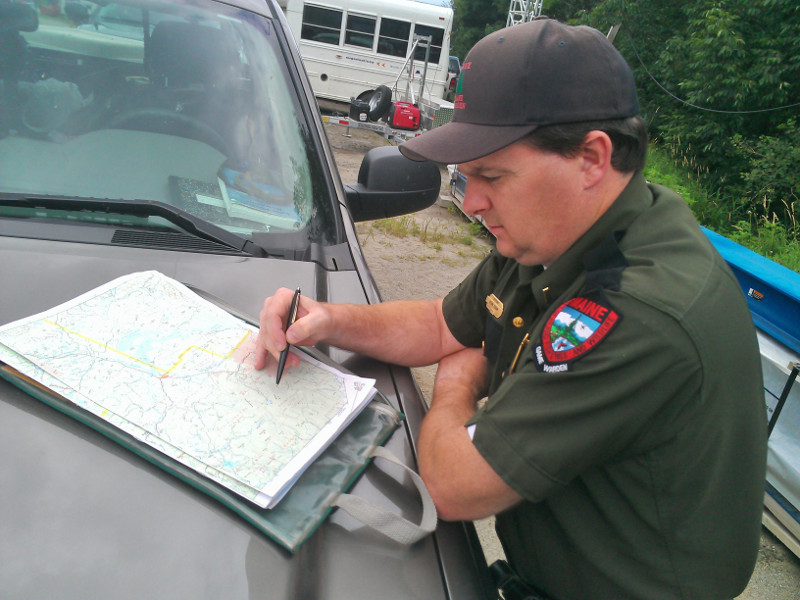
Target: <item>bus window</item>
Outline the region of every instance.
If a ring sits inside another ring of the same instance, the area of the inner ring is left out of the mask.
[[[345,34],[345,44],[357,46],[372,49],[374,41],[376,24],[376,18],[349,14],[347,20],[347,24]]]
[[[438,64],[441,56],[441,49],[444,37],[444,30],[440,28],[432,27],[420,24],[415,25],[415,35],[420,36],[432,36],[431,42],[429,60],[430,63]],[[423,45],[419,45],[415,53],[415,60],[424,61],[426,49]]]
[[[342,11],[319,7],[306,4],[303,11],[303,21],[301,33],[301,38],[331,44],[338,45],[340,40],[340,33],[342,21]]]
[[[392,19],[383,18],[381,22],[377,53],[400,57],[405,57],[408,51],[408,42],[410,35],[411,23]]]

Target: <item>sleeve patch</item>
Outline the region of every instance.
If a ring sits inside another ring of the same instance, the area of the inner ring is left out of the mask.
[[[612,330],[621,319],[621,315],[606,302],[580,297],[575,297],[560,305],[549,318],[543,330],[541,344],[536,348],[535,353],[539,370],[546,372],[560,372],[569,370],[570,364],[596,347]]]

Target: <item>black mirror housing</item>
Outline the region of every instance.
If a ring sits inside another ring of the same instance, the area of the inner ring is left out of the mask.
[[[437,165],[428,161],[421,162],[411,160],[402,155],[396,146],[385,146],[371,149],[364,157],[358,174],[358,183],[345,185],[349,207],[354,221],[363,221],[409,214],[431,206],[439,196],[441,184],[441,172]]]

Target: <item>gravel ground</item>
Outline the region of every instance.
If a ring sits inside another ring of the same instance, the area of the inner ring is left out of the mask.
[[[394,235],[376,221],[357,224],[363,250],[384,300],[438,298],[459,283],[490,248],[489,239],[474,236],[468,221],[453,207],[447,186],[447,175],[443,170],[443,188],[439,199],[435,205],[416,214],[394,220]],[[749,585],[737,600],[800,600],[800,560],[769,532],[763,529],[758,561]],[[371,132],[327,124],[327,130],[343,182],[355,182],[362,156],[372,147],[389,143],[380,136]],[[488,563],[505,556],[493,530],[493,518],[475,522]],[[414,375],[426,399],[430,399],[435,367],[414,369]]]

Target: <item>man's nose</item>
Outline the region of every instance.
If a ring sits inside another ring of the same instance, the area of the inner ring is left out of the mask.
[[[488,197],[481,187],[478,182],[474,181],[468,180],[466,184],[462,205],[462,209],[469,215],[476,215],[480,214],[488,209],[490,205]]]

